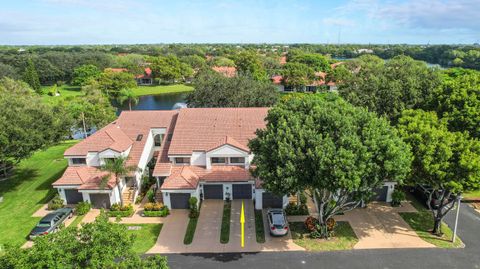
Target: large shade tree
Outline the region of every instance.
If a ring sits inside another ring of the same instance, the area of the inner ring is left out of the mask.
[[[254,51],[245,51],[235,55],[234,60],[237,70],[242,73],[250,74],[254,79],[259,81],[263,81],[267,80],[267,75],[266,71],[258,54]]]
[[[472,137],[480,138],[480,72],[472,70],[462,69],[450,69],[444,72],[444,79],[441,87],[436,94],[434,100],[434,107],[440,116],[447,119],[450,131],[468,131]]]
[[[252,172],[263,181],[263,188],[281,195],[308,190],[315,202],[319,212],[318,219],[322,236],[328,236],[326,224],[328,220],[337,214],[342,213],[357,207],[364,201],[368,201],[373,196],[374,190],[382,185],[384,181],[402,182],[410,170],[411,158],[410,149],[401,139],[386,119],[378,117],[365,109],[352,106],[334,94],[308,95],[298,94],[284,99],[270,110],[266,119],[267,127],[257,131],[257,137],[250,142],[249,146],[254,154],[253,164],[257,167]]]
[[[84,86],[88,84],[91,80],[96,79],[101,75],[101,73],[99,69],[94,65],[89,64],[87,65],[83,65],[78,67],[74,69],[73,74],[72,85],[79,86]]]
[[[354,105],[366,107],[371,111],[377,112],[380,115],[385,115],[395,121],[403,110],[408,109],[424,108],[428,105],[432,98],[433,93],[439,86],[441,82],[439,72],[435,69],[428,67],[425,62],[416,61],[409,57],[405,56],[398,56],[386,62],[376,56],[366,55],[360,57],[347,65],[350,69],[351,75],[342,77],[338,90],[341,96]]]
[[[411,174],[408,178],[407,184],[412,185],[420,184],[430,186],[431,190],[426,204],[433,213],[434,221],[433,234],[441,234],[441,222],[445,215],[454,207],[457,197],[463,192],[480,188],[480,141],[471,139],[466,133],[450,132],[447,127],[447,120],[438,118],[435,112],[426,112],[422,110],[405,110],[399,120],[398,128],[403,140],[411,146],[414,157]]]
[[[195,90],[187,98],[188,107],[254,107],[271,106],[278,100],[279,96],[278,92],[272,84],[268,82],[263,82],[257,81],[249,76],[240,75],[232,78],[229,78],[211,71],[205,71],[196,78],[195,83]]]
[[[18,82],[8,78],[0,79],[0,177],[6,177],[10,169],[21,160],[28,157],[35,151],[63,139],[68,133],[69,116],[64,112],[62,107],[53,107],[42,102],[40,98],[32,90],[26,83]]]
[[[49,234],[35,239],[35,244],[30,248],[23,249],[16,247],[9,247],[5,250],[0,252],[0,268],[16,268],[20,269],[27,268],[159,268],[164,269],[168,268],[167,260],[164,256],[157,255],[146,257],[141,257],[135,253],[134,245],[135,235],[128,233],[127,226],[122,224],[109,222],[107,213],[102,212],[93,223],[89,223],[83,224],[81,228],[73,227],[62,229],[58,232]]]

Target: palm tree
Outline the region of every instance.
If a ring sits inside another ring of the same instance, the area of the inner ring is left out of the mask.
[[[104,188],[108,182],[108,181],[113,174],[116,180],[117,187],[119,191],[120,197],[120,205],[123,206],[123,201],[122,192],[120,188],[120,177],[126,176],[131,172],[139,171],[140,169],[136,166],[126,166],[127,157],[121,157],[123,156],[112,159],[109,159],[104,162],[106,163],[99,168],[103,171],[106,171],[110,174],[101,178],[100,188]]]
[[[129,109],[131,112],[132,108],[132,104],[135,105],[139,102],[139,99],[131,89],[121,89],[118,94],[117,101],[121,104],[122,104],[128,101]]]

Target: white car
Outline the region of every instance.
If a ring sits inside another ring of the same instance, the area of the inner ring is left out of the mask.
[[[288,232],[288,224],[285,213],[282,209],[271,209],[267,211],[267,216],[270,230],[270,234],[273,236],[283,236],[287,234]]]

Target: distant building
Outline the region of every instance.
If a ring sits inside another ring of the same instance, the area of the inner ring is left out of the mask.
[[[213,70],[216,72],[221,74],[225,76],[226,77],[230,77],[228,78],[235,77],[237,73],[237,72],[235,67],[223,66],[213,66],[212,69]]]
[[[136,79],[138,85],[146,86],[154,84],[153,83],[152,70],[148,67],[144,69],[144,73],[139,75],[136,75],[135,79]]]

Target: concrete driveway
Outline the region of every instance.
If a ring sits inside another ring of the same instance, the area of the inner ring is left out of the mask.
[[[398,213],[401,212],[416,212],[416,209],[409,203],[405,203],[400,207],[394,208],[385,203],[376,202],[369,204],[367,208],[359,208],[346,213],[344,215],[334,217],[338,221],[342,220],[349,222],[359,240],[354,249],[396,248],[433,248],[435,246],[422,240],[416,233],[403,219]]]
[[[200,214],[193,240],[190,245],[184,245],[183,241],[188,222],[188,210],[172,210],[171,215],[165,218],[164,225],[155,245],[146,253],[220,253],[243,252],[278,251],[287,251],[304,250],[295,244],[289,235],[284,237],[274,238],[269,235],[265,215],[264,220],[266,242],[262,244],[256,243],[255,218],[255,212],[252,200],[244,200],[245,216],[245,247],[241,248],[241,231],[240,216],[242,200],[232,200],[229,243],[225,244],[220,243],[221,221],[222,221],[224,200],[204,200],[201,207]]]

